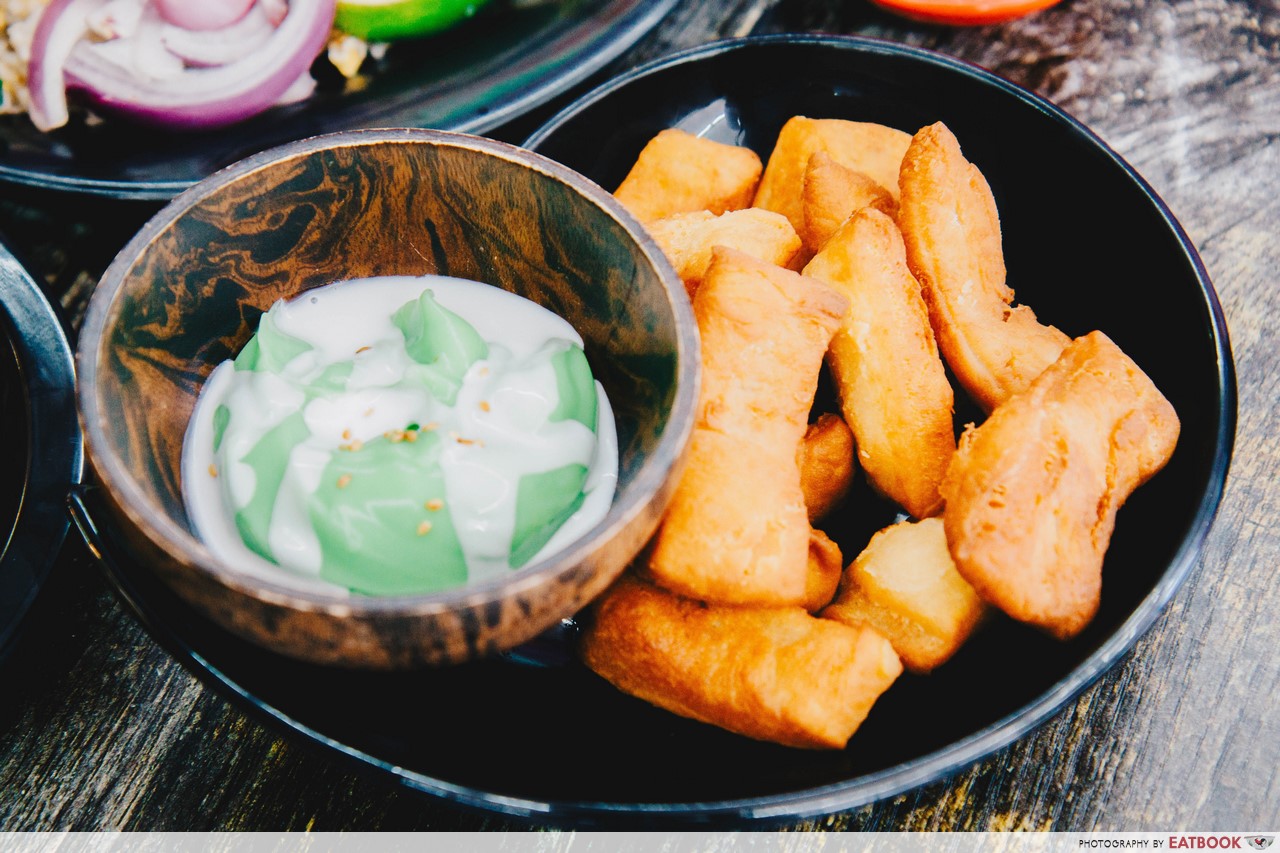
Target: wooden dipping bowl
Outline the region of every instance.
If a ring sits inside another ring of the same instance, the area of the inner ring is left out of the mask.
[[[599,186],[546,158],[504,143],[456,133],[406,129],[345,132],[308,139],[252,156],[205,179],[173,200],[145,225],[107,269],[87,309],[77,351],[78,402],[89,467],[108,524],[129,558],[155,572],[180,597],[230,631],[282,654],[317,663],[380,669],[460,662],[515,647],[576,612],[615,579],[651,535],[670,496],[691,432],[699,378],[698,338],[684,287],[644,230]],[[183,503],[180,464],[184,434],[201,386],[215,365],[238,353],[271,303],[335,281],[360,277],[433,273],[483,281],[527,297],[565,317],[582,334],[588,359],[616,411],[620,451],[618,491],[608,515],[567,550],[502,578],[429,595],[364,597],[261,580],[216,557],[195,537]]]

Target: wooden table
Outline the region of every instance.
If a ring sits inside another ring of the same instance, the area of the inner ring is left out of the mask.
[[[1275,331],[1280,322],[1280,239],[1280,37],[1280,7],[1272,0],[1067,0],[1049,11],[1002,26],[959,30],[912,24],[880,13],[862,0],[683,0],[663,23],[592,82],[673,50],[745,33],[820,31],[875,36],[934,49],[975,62],[1045,96],[1090,126],[1148,179],[1187,229],[1217,287],[1229,323],[1239,380],[1238,434],[1231,478],[1202,559],[1161,619],[1118,666],[1038,731],[943,783],[801,827],[849,830],[1255,830],[1280,828],[1280,568],[1280,354]],[[515,826],[390,788],[265,729],[205,687],[154,643],[114,596],[73,534],[13,656],[0,668],[0,830],[381,830],[502,829]],[[102,267],[140,224],[143,213],[85,222],[74,212],[3,199],[0,226],[50,293],[59,294],[73,320]],[[567,96],[493,135],[518,141]]]

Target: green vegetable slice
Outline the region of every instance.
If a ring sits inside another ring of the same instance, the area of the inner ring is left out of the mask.
[[[336,9],[335,28],[371,42],[380,42],[424,36],[442,31],[474,15],[489,0],[340,0]]]

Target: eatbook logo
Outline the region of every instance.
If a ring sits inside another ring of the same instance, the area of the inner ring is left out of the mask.
[[[1254,849],[1259,850],[1264,850],[1270,847],[1274,840],[1274,836],[1250,836],[1247,840],[1249,845]]]

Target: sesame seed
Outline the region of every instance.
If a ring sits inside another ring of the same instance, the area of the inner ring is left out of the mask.
[[[432,528],[431,522],[427,521],[422,521],[417,528],[417,535],[422,536],[427,534]]]
[[[426,432],[430,432],[435,430],[439,428],[439,423],[434,421],[428,423],[422,427],[422,431]]]
[[[336,483],[337,488],[342,489],[348,486],[352,479],[352,475],[348,474],[343,474],[338,479]]]
[[[409,442],[415,442],[418,438],[418,432],[415,430],[411,431],[407,431],[403,433],[403,440]]]
[[[483,401],[483,400],[479,402],[479,407],[481,411],[488,412],[492,409],[488,401]]]
[[[438,498],[434,498],[425,502],[425,508],[430,511],[437,511],[443,508],[444,504],[443,500]]]
[[[371,416],[374,412],[374,408],[370,407],[362,414],[366,417]]]
[[[216,464],[210,463],[208,467],[208,472],[211,477],[218,477],[218,470]]]
[[[356,355],[367,351],[372,348],[369,346],[363,346],[356,350]]]
[[[347,440],[351,439],[351,429],[344,429],[341,435],[342,439]]]

